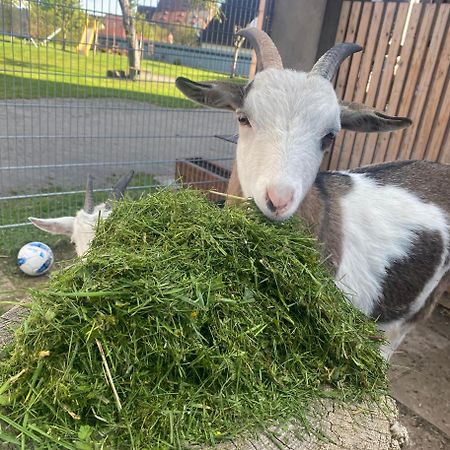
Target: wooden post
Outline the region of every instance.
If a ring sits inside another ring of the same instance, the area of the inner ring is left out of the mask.
[[[266,4],[266,0],[260,0],[259,3],[257,19],[257,28],[262,31],[264,21]],[[253,51],[252,54],[252,58],[250,66],[249,75],[249,79],[253,79],[255,75],[256,71],[256,64],[257,64],[255,51]]]

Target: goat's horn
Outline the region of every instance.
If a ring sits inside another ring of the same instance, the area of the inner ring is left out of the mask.
[[[257,56],[257,64],[258,70],[263,70],[269,68],[273,68],[282,69],[283,67],[282,60],[276,47],[271,38],[263,31],[253,27],[248,27],[238,31],[236,34],[247,39],[254,48]]]
[[[132,178],[134,175],[134,170],[132,170],[127,174],[122,176],[115,185],[109,199],[112,200],[119,200],[123,199],[125,191]]]
[[[313,67],[310,72],[311,75],[319,75],[331,81],[344,59],[354,53],[362,50],[361,45],[350,43],[339,43],[326,52],[316,63]]]
[[[84,206],[83,208],[86,213],[91,214],[93,213],[94,209],[93,188],[93,181],[94,177],[90,174],[88,174],[87,181]]]

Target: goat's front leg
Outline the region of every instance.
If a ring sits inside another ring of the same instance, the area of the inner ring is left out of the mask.
[[[384,336],[387,342],[381,347],[381,352],[383,357],[388,361],[399,346],[408,332],[413,328],[412,324],[408,323],[401,319],[393,322],[378,324],[380,330],[384,331],[385,335]]]

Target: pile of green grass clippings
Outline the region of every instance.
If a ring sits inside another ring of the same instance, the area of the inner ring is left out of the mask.
[[[34,293],[32,314],[17,334],[14,344],[3,350],[0,372],[1,437],[25,448],[112,449],[162,449],[217,442],[277,420],[305,416],[310,401],[329,396],[348,401],[378,397],[386,390],[385,365],[379,355],[379,342],[369,338],[376,333],[375,325],[344,301],[321,261],[314,239],[294,220],[281,225],[269,222],[252,206],[219,209],[195,191],[162,191],[135,201],[126,200],[116,204],[111,217],[100,225],[89,254],[53,276],[47,289]]]

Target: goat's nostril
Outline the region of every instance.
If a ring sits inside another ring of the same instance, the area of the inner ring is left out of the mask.
[[[266,202],[268,209],[272,212],[280,212],[284,210],[289,207],[293,200],[294,194],[294,190],[288,187],[268,187],[266,195]]]
[[[267,206],[271,212],[276,212],[277,209],[269,197],[267,196],[266,202]]]

